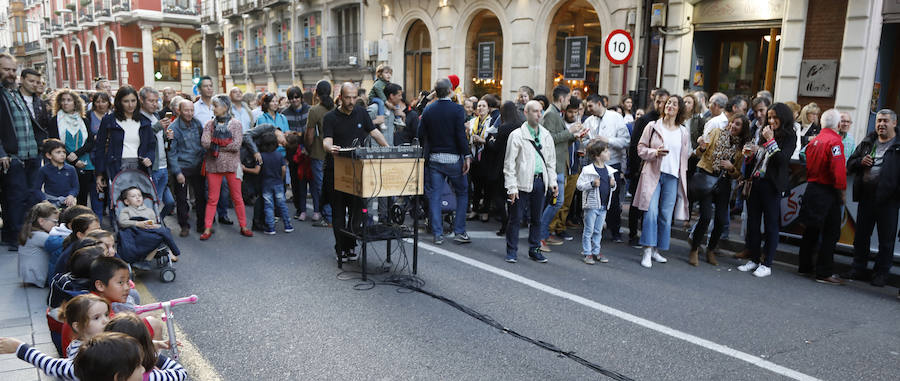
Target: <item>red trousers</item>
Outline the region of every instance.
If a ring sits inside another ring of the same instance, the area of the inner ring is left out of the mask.
[[[209,230],[212,226],[216,212],[216,206],[219,200],[221,188],[222,178],[224,177],[227,181],[231,197],[240,226],[242,229],[247,227],[245,208],[241,192],[241,181],[236,177],[236,173],[232,172],[224,173],[207,173],[207,185],[208,191],[207,204],[205,218],[205,227]]]

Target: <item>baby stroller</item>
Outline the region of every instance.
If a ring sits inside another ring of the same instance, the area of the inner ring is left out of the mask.
[[[132,187],[137,187],[143,194],[143,204],[155,212],[154,222],[164,227],[163,221],[160,215],[160,202],[153,179],[145,172],[135,169],[127,169],[118,173],[110,184],[109,194],[111,209],[111,214],[114,230],[118,237],[118,256],[137,269],[147,271],[160,270],[159,277],[162,282],[173,282],[176,276],[175,268],[169,258],[170,250],[169,244],[174,245],[171,238],[167,239],[160,236],[154,236],[142,234],[137,239],[132,232],[123,232],[118,225],[118,217],[125,205],[121,197],[123,192]],[[126,229],[130,231],[139,229]]]

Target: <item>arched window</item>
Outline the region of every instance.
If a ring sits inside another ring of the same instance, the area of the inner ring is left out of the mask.
[[[91,74],[91,78],[95,78],[100,76],[99,67],[97,48],[96,43],[91,42],[89,54],[90,54]]]
[[[83,81],[84,79],[83,66],[82,61],[81,48],[78,44],[75,47],[74,57],[76,74],[77,81]]]
[[[68,81],[69,79],[67,58],[65,48],[63,47],[60,51],[60,67],[62,74],[62,81]]]
[[[179,51],[179,47],[173,40],[166,38],[158,38],[154,40],[153,47],[154,77],[157,81],[163,81],[180,82],[180,68],[178,58],[175,51]]]
[[[117,54],[115,49],[115,45],[112,38],[108,38],[106,44],[107,70],[108,68],[108,79],[113,81],[117,80],[118,75]]]

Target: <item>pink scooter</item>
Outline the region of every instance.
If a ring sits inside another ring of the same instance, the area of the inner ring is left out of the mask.
[[[181,304],[196,304],[198,300],[197,295],[190,295],[192,296],[175,299],[169,301],[153,303],[134,307],[134,312],[139,315],[144,313],[162,309],[164,312],[163,319],[166,323],[171,354],[172,359],[177,361],[179,356],[176,341],[173,318],[172,307]]]

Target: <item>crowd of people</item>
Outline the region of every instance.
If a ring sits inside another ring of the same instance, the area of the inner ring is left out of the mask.
[[[457,75],[439,79],[432,90],[408,97],[400,86],[391,82],[392,68],[380,65],[374,87],[368,92],[349,82],[334,90],[330,81],[317,82],[314,93],[292,87],[283,95],[267,92],[243,94],[237,87],[216,96],[211,77],[200,77],[197,98],[165,88],[120,86],[113,94],[107,81],[96,80],[96,91],[83,95],[68,89],[44,92],[40,73],[28,68],[17,73],[15,57],[0,53],[0,159],[2,191],[3,243],[19,253],[22,280],[40,287],[51,286],[62,275],[83,280],[97,298],[49,306],[56,311],[73,310],[51,317],[85,343],[82,351],[125,346],[136,342],[85,327],[90,310],[109,316],[118,304],[133,304],[138,295],[126,285],[111,286],[120,274],[128,278],[134,261],[117,261],[117,235],[100,228],[154,230],[172,246],[171,262],[179,253],[161,220],[174,213],[182,238],[191,235],[191,208],[200,241],[212,239],[214,223],[233,226],[228,210],[233,209],[242,235],[275,234],[278,223],[285,234],[294,231],[293,221],[311,221],[316,226],[333,228],[337,260],[355,260],[357,242],[346,233],[364,224],[362,199],[334,190],[334,154],[354,146],[418,144],[424,148],[427,227],[437,245],[450,235],[457,244],[469,243],[466,220],[499,221],[497,234],[507,238],[505,261],[516,263],[520,227],[528,227],[528,258],[544,264],[551,249],[575,238],[569,231],[581,228],[583,262],[590,265],[610,261],[600,248],[603,239],[640,248],[643,268],[667,262],[674,220],[689,221],[694,210],[700,217],[691,228],[689,263],[697,267],[701,253],[716,266],[719,242],[729,234],[730,215],[743,212],[747,222],[745,250],[736,256],[748,261],[737,268],[759,277],[769,276],[779,241],[782,200],[791,187],[790,161],[805,161],[808,183],[799,215],[806,228],[801,246],[799,272],[811,274],[821,283],[842,284],[845,279],[864,279],[883,287],[892,263],[900,196],[900,148],[895,111],[879,110],[874,130],[856,145],[849,133],[850,114],[792,102],[776,102],[766,90],[751,98],[699,91],[677,95],[660,88],[651,92],[648,110],[637,109],[631,97],[613,106],[608,97],[558,85],[545,97],[522,85],[514,101],[501,102],[497,93],[470,98],[459,92]],[[858,203],[853,269],[840,277],[833,272],[832,257],[839,235],[848,176],[854,176],[853,197]],[[112,194],[111,182],[123,171],[140,171],[152,180],[152,191],[133,188]],[[137,337],[144,369],[170,370],[176,367],[152,355]],[[450,234],[445,234],[443,198],[449,192],[456,198]],[[22,359],[39,359],[33,348],[2,341],[0,350],[19,352]],[[877,225],[879,246],[873,271],[868,270],[870,236]],[[161,205],[160,211],[145,208],[146,196]],[[620,224],[627,205],[628,238]],[[154,336],[153,319],[143,319],[150,336]],[[247,218],[246,204],[253,205],[252,221]]]

